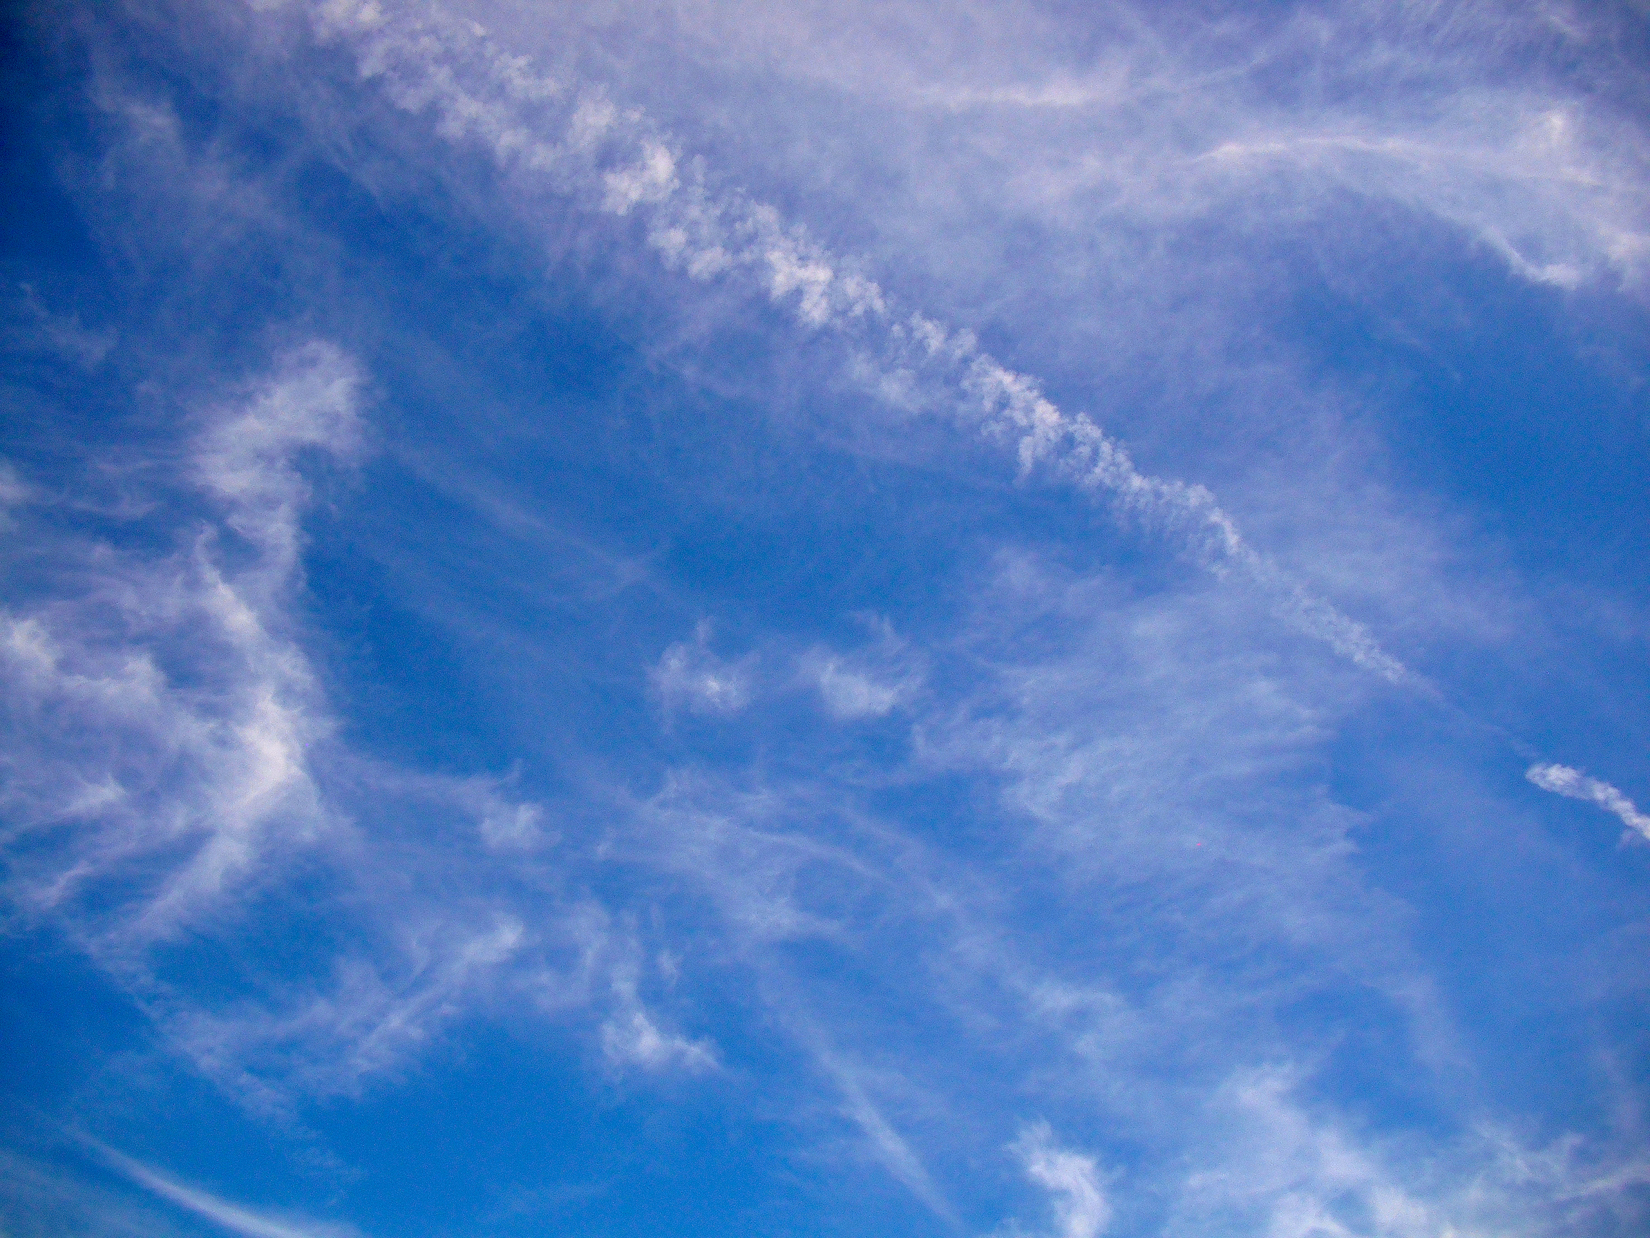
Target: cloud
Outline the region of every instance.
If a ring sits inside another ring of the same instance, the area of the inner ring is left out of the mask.
[[[635,1067],[654,1072],[677,1070],[689,1074],[700,1074],[716,1070],[719,1065],[714,1045],[704,1039],[691,1039],[661,1028],[654,1014],[647,1009],[638,994],[634,969],[621,966],[615,969],[612,985],[617,1009],[602,1022],[600,1039],[603,1052],[609,1062],[616,1067]]]
[[[814,679],[827,710],[832,716],[843,720],[885,716],[899,703],[902,694],[900,685],[886,685],[832,655],[819,655],[808,667],[810,677]]]
[[[1481,3],[1448,12],[1362,3],[1310,3],[1283,10],[1118,4],[1077,14],[990,4],[941,9],[915,4],[835,6],[829,19],[806,2],[752,8],[700,0],[673,29],[657,7],[638,9],[635,25],[671,28],[673,57],[697,64],[720,102],[767,74],[780,76],[801,100],[821,92],[864,103],[832,113],[838,126],[855,126],[830,147],[838,158],[813,171],[800,151],[817,151],[816,115],[754,120],[784,176],[834,198],[894,167],[911,179],[870,206],[890,235],[982,270],[990,265],[964,249],[1015,222],[1065,234],[1102,232],[1107,243],[1029,259],[1050,282],[1062,280],[1057,261],[1070,257],[1083,275],[1102,275],[1137,227],[1161,231],[1192,219],[1235,218],[1267,231],[1335,211],[1337,195],[1395,204],[1448,224],[1501,257],[1520,278],[1643,286],[1650,226],[1642,201],[1650,161],[1635,104],[1643,97],[1633,16],[1605,5],[1580,8]],[[1179,274],[1144,251],[1152,276]],[[923,228],[908,217],[926,208],[934,222]],[[965,147],[942,142],[964,132],[974,137]],[[659,105],[683,105],[657,90]]]
[[[354,460],[361,447],[361,367],[333,344],[314,340],[283,353],[269,371],[198,414],[171,470],[155,468],[170,508],[203,513],[172,528],[175,550],[136,549],[67,535],[42,522],[30,527],[52,551],[56,590],[0,611],[0,715],[6,727],[7,898],[30,919],[55,926],[127,989],[175,1047],[205,1075],[258,1112],[287,1119],[300,1096],[357,1094],[365,1080],[390,1073],[494,989],[502,972],[548,968],[545,953],[581,931],[551,891],[535,936],[483,875],[495,855],[518,862],[555,842],[541,805],[512,792],[507,779],[412,773],[363,758],[337,739],[338,721],[303,641],[302,519],[312,500],[311,464]],[[186,947],[253,956],[272,915],[311,915],[317,923],[290,976],[265,965],[255,991],[228,996],[173,964]],[[413,829],[385,829],[390,816],[431,829],[454,823],[450,840],[431,846]],[[459,882],[461,901],[437,888]]]
[[[1622,823],[1650,841],[1650,816],[1639,811],[1633,802],[1610,784],[1587,776],[1579,770],[1559,764],[1537,763],[1526,771],[1527,780],[1544,790],[1563,796],[1590,802],[1619,817]]]
[[[875,638],[868,646],[845,654],[820,645],[812,648],[799,659],[799,675],[816,688],[828,714],[841,721],[884,717],[911,698],[919,688],[922,675],[921,662],[886,620],[871,616],[859,616]]]
[[[954,1221],[954,1209],[936,1184],[919,1154],[889,1120],[869,1089],[875,1075],[854,1063],[828,1044],[819,1029],[807,1021],[796,1022],[793,1015],[793,1028],[812,1052],[815,1062],[840,1091],[844,1113],[860,1130],[870,1153],[888,1173],[938,1216]]]
[[[1619,1158],[1590,1149],[1577,1137],[1564,1137],[1543,1148],[1529,1146],[1505,1131],[1485,1125],[1419,1155],[1395,1139],[1388,1144],[1311,1113],[1298,1097],[1299,1072],[1283,1066],[1240,1071],[1211,1097],[1204,1119],[1216,1137],[1210,1150],[1223,1154],[1220,1165],[1192,1169],[1181,1186],[1173,1224],[1196,1231],[1254,1231],[1294,1238],[1316,1235],[1371,1235],[1375,1238],[1433,1238],[1441,1233],[1558,1235],[1622,1233],[1639,1211],[1632,1194],[1648,1173],[1642,1153],[1635,1148]]]
[[[243,403],[215,413],[189,448],[194,473],[251,553],[226,551],[221,529],[202,525],[174,553],[149,560],[96,543],[60,541],[54,549],[73,591],[0,612],[0,672],[8,686],[7,725],[11,729],[10,836],[54,840],[14,871],[11,894],[39,912],[77,916],[70,908],[85,907],[93,951],[113,957],[162,939],[215,908],[234,889],[257,878],[262,859],[272,851],[309,846],[341,825],[316,785],[310,754],[333,730],[313,670],[291,633],[283,605],[297,582],[298,514],[308,490],[294,463],[300,449],[341,450],[353,441],[359,375],[352,362],[327,344],[310,344],[288,355],[270,376],[251,385]]]
[[[282,578],[294,565],[300,513],[311,492],[297,468],[299,454],[309,448],[343,461],[352,455],[360,443],[360,393],[363,377],[356,364],[331,343],[316,340],[294,349],[282,359],[277,378],[256,384],[246,400],[212,418],[209,427],[194,445],[193,464],[202,485],[225,505],[228,525],[272,556],[262,570]]]
[[[752,693],[750,658],[730,663],[716,656],[709,648],[710,628],[708,623],[700,623],[692,642],[677,642],[668,647],[650,674],[650,681],[668,713],[682,708],[696,714],[725,717],[740,713],[750,704]]]
[[[572,73],[542,71],[459,15],[337,2],[320,11],[324,37],[347,39],[370,89],[496,157],[502,196],[562,192],[651,246],[665,266],[785,311],[808,346],[839,353],[898,416],[933,412],[1002,447],[1025,479],[1063,482],[1237,586],[1058,567],[1059,553],[1004,546],[987,581],[967,580],[961,625],[854,650],[814,644],[818,630],[755,645],[800,650],[795,677],[824,709],[783,712],[756,656],[720,657],[704,624],[646,670],[663,711],[715,717],[728,749],[627,750],[593,776],[581,751],[555,754],[588,801],[549,809],[514,777],[418,775],[349,751],[349,701],[329,699],[303,633],[303,524],[318,461],[358,455],[363,372],[334,348],[311,344],[209,411],[185,447],[188,502],[206,510],[170,551],[75,543],[76,579],[9,614],[3,636],[26,831],[16,889],[120,964],[162,939],[183,944],[167,984],[132,982],[144,1006],[204,1073],[266,1113],[291,1113],[296,1096],[356,1096],[498,1001],[585,1018],[598,1057],[615,1069],[726,1081],[763,1067],[765,1104],[844,1119],[872,1161],[942,1217],[956,1213],[1031,1096],[1078,1152],[1035,1123],[1013,1145],[1029,1178],[1049,1193],[1059,1238],[1100,1234],[1112,1205],[1098,1165],[1137,1162],[1117,1188],[1180,1204],[1190,1229],[1235,1210],[1258,1231],[1436,1233],[1461,1182],[1496,1200],[1522,1198],[1481,1147],[1462,1151],[1425,1183],[1418,1176],[1447,1135],[1417,1134],[1415,1155],[1359,1134],[1326,1103],[1311,1109],[1306,1068],[1273,1086],[1263,1064],[1312,1058],[1350,1028],[1391,1038],[1389,1069],[1441,1095],[1418,1047],[1432,972],[1361,828],[1377,815],[1347,769],[1345,721],[1367,690],[1276,643],[1271,613],[1389,683],[1426,686],[1311,581],[1323,575],[1272,561],[1272,532],[1189,481],[1049,398],[1011,335],[988,353],[975,336],[910,307],[753,192],[745,193],[617,91]],[[1236,201],[1235,227],[1389,177],[1423,209],[1506,228],[1523,208],[1495,209],[1493,158],[1452,191],[1450,150],[1328,132],[1345,118],[1246,113],[1191,49],[1133,114],[1229,110],[1256,132],[1191,135],[1150,165],[1094,157],[1050,202],[1100,194],[1131,174],[1130,219],[1218,217]],[[961,84],[944,109],[1079,110],[1081,126],[1143,84],[1120,78]],[[196,959],[244,944],[224,926],[240,916],[246,941],[307,916],[298,961],[233,999],[187,977]],[[1576,198],[1559,186],[1552,227],[1507,242],[1531,279],[1586,283],[1601,260],[1563,249]],[[1639,1179],[1621,1172],[1547,1174],[1528,1194],[1612,1196]],[[534,710],[567,710],[572,731],[607,723],[526,681],[512,686]],[[1213,1090],[1240,1139],[1211,1134],[1202,1103]],[[685,1015],[665,995],[678,977],[713,1013]],[[764,1034],[801,1046],[803,1063],[771,1066]],[[1587,176],[1599,146],[1580,129],[1563,138]],[[637,960],[669,951],[663,993]],[[1024,45],[987,39],[1011,77]],[[1451,1093],[1439,1126],[1477,1114]],[[981,176],[1005,200],[1036,188]],[[542,627],[512,635],[561,656]],[[658,643],[626,660],[632,687]],[[1299,50],[1300,28],[1260,59]],[[1324,1095],[1348,1082],[1325,1067]],[[1141,125],[1140,153],[1164,133]]]
[[[1096,1238],[1109,1226],[1111,1213],[1094,1158],[1062,1148],[1054,1142],[1052,1130],[1048,1123],[1039,1121],[1025,1127],[1011,1148],[1021,1161],[1029,1178],[1053,1195],[1057,1238]]]
[[[427,1049],[446,1025],[471,1012],[496,985],[508,964],[519,961],[533,943],[523,923],[503,912],[478,922],[402,905],[385,941],[373,953],[357,947],[332,959],[330,976],[225,1006],[203,993],[191,1001],[152,1002],[172,1043],[205,1075],[259,1114],[289,1120],[301,1099],[360,1095],[368,1081],[389,1075]]]
[[[1067,414],[1044,395],[1039,381],[1006,367],[981,347],[972,331],[951,329],[923,313],[901,308],[883,288],[766,203],[715,185],[700,160],[686,161],[660,126],[638,108],[616,109],[601,87],[555,82],[556,108],[523,107],[502,53],[483,29],[434,8],[417,14],[346,0],[313,12],[321,36],[351,43],[364,74],[382,81],[390,98],[407,111],[434,113],[437,131],[450,140],[473,140],[489,151],[503,170],[606,213],[636,214],[646,222],[648,241],[670,265],[701,279],[736,279],[792,311],[807,328],[829,328],[851,345],[857,368],[873,365],[880,374],[873,390],[921,391],[925,403],[1012,447],[1023,472],[1043,469],[1171,537],[1189,557],[1219,575],[1233,575],[1263,592],[1282,619],[1391,683],[1430,692],[1428,686],[1381,646],[1371,633],[1250,544],[1205,486],[1142,473],[1127,450],[1085,413]],[[721,681],[699,679],[708,692],[688,696],[710,707]]]
[[[74,362],[85,370],[96,370],[116,343],[116,333],[111,329],[92,331],[83,326],[77,312],[59,313],[48,308],[36,288],[27,282],[16,285],[16,290],[5,298],[4,314],[7,342],[34,350],[54,353]]]
[[[101,1160],[146,1191],[208,1221],[227,1232],[247,1238],[358,1238],[359,1232],[354,1226],[303,1219],[288,1218],[250,1209],[179,1181],[89,1137],[80,1138]]]

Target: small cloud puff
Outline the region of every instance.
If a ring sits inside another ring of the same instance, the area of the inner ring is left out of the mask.
[[[709,1045],[702,1041],[690,1041],[678,1035],[662,1031],[643,1007],[637,1005],[608,1019],[602,1027],[602,1048],[609,1062],[618,1067],[636,1067],[655,1072],[677,1069],[695,1074],[713,1070],[717,1065],[715,1056]]]
[[[905,646],[885,620],[867,620],[879,638],[870,648],[848,656],[817,646],[802,657],[799,668],[800,678],[816,687],[827,712],[838,721],[884,717],[910,697],[920,677],[906,653]]]
[[[621,964],[616,968],[612,980],[616,1009],[602,1025],[601,1036],[602,1049],[610,1065],[616,1068],[639,1068],[656,1073],[676,1070],[693,1075],[716,1070],[719,1064],[712,1044],[703,1040],[690,1040],[680,1035],[661,1029],[639,995],[636,967],[633,960],[630,965]],[[667,982],[674,980],[675,963],[673,959],[666,973]]]
[[[710,624],[701,621],[692,642],[678,642],[670,646],[650,673],[651,683],[669,713],[683,707],[696,715],[729,716],[739,713],[751,702],[752,690],[748,657],[732,663],[720,659],[709,650]]]

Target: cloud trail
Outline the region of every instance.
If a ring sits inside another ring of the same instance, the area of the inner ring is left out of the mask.
[[[1140,471],[1127,450],[1084,413],[1067,414],[1044,395],[1038,380],[1003,366],[967,330],[952,330],[920,312],[905,310],[876,282],[765,203],[717,185],[701,159],[685,157],[676,142],[642,111],[614,104],[601,89],[534,73],[526,60],[500,50],[482,27],[430,7],[419,15],[368,0],[330,0],[310,10],[324,40],[348,40],[363,76],[380,81],[392,102],[409,112],[433,112],[438,133],[452,142],[471,140],[489,151],[501,169],[573,199],[589,210],[644,220],[648,242],[668,266],[699,280],[735,278],[764,293],[807,328],[833,330],[876,375],[872,388],[897,406],[949,411],[984,435],[1011,447],[1025,475],[1041,469],[1171,538],[1190,559],[1219,576],[1236,576],[1262,592],[1279,618],[1380,679],[1431,694],[1430,686],[1385,650],[1368,630],[1306,587],[1247,541],[1207,487]]]
[[[231,1202],[198,1188],[189,1186],[87,1136],[80,1139],[102,1160],[130,1181],[153,1194],[230,1232],[248,1238],[359,1238],[359,1232],[355,1227],[325,1222],[299,1221],[275,1217]]]
[[[1590,802],[1620,818],[1625,825],[1650,841],[1650,816],[1639,811],[1633,801],[1609,783],[1587,776],[1578,769],[1554,763],[1536,763],[1528,769],[1525,776],[1534,785],[1544,790],[1566,797]]]

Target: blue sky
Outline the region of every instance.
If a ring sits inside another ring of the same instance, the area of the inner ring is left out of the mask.
[[[3,54],[0,820],[0,1233],[277,1238],[509,1235],[1420,1238],[1642,1234],[1650,1204],[1650,130],[1650,21],[1642,5],[806,3],[67,2],[9,8]]]

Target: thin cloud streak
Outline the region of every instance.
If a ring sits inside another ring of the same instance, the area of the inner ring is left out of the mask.
[[[360,1232],[355,1227],[328,1222],[296,1221],[258,1212],[178,1181],[88,1136],[79,1139],[103,1161],[126,1178],[154,1195],[243,1238],[359,1238]]]
[[[1527,780],[1544,790],[1566,797],[1590,802],[1615,815],[1630,829],[1650,841],[1650,816],[1639,811],[1633,801],[1611,784],[1588,776],[1578,769],[1554,763],[1531,765],[1525,774]]]

